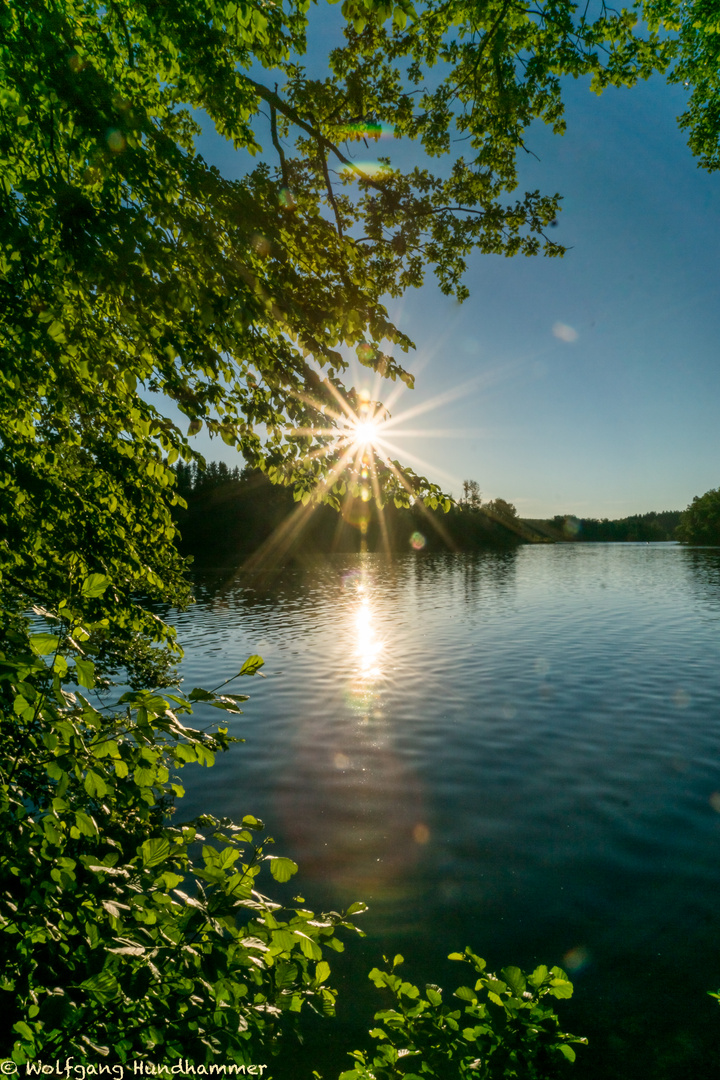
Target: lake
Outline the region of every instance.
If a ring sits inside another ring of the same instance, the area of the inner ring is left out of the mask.
[[[573,544],[523,547],[502,553],[343,556],[262,576],[222,570],[196,579],[196,605],[174,619],[187,654],[182,667],[185,685],[212,687],[236,672],[248,654],[261,653],[266,676],[234,684],[252,697],[230,731],[247,739],[207,770],[185,770],[184,819],[202,811],[237,817],[250,812],[264,819],[280,853],[301,864],[291,888],[317,910],[364,899],[371,909],[358,919],[368,934],[334,963],[342,993],[339,1020],[312,1030],[303,1051],[272,1073],[302,1079],[316,1070],[334,1080],[382,1001],[365,976],[383,956],[403,952],[405,977],[453,989],[465,979],[446,954],[469,945],[493,966],[560,964],[576,984],[573,1001],[557,1003],[564,1029],[590,1038],[569,1074],[577,1079],[668,1080],[720,1076],[720,1006],[706,994],[720,984],[720,549],[685,549],[673,544]]]

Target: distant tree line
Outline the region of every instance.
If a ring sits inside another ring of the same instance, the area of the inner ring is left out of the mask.
[[[648,542],[671,541],[677,539],[676,532],[682,516],[682,511],[653,511],[641,515],[637,514],[616,520],[588,518],[581,518],[571,515],[557,515],[550,519],[526,519],[525,524],[547,538],[558,541],[593,542]]]
[[[411,550],[447,551],[513,547],[519,543],[558,542],[664,542],[678,540],[682,543],[720,545],[720,488],[695,498],[686,511],[653,511],[613,520],[560,515],[547,519],[520,519],[515,505],[499,497],[484,502],[477,481],[464,480],[461,498],[445,513],[419,504],[400,509],[389,502],[380,511],[372,498],[367,502],[346,494],[340,512],[327,505],[301,507],[288,487],[273,484],[262,470],[210,461],[204,468],[195,463],[175,465],[178,492],[188,505],[174,512],[181,536],[180,550],[200,564],[241,561],[262,550],[272,562],[330,552],[381,551],[401,552]]]
[[[448,513],[418,504],[402,509],[388,501],[380,511],[372,498],[367,501],[346,494],[339,512],[328,505],[301,506],[287,487],[272,484],[264,472],[247,466],[231,468],[222,462],[209,462],[203,470],[196,463],[176,465],[178,492],[187,503],[187,508],[175,510],[182,552],[193,557],[196,564],[238,562],[261,552],[272,562],[331,552],[382,551],[401,552],[411,550],[446,551],[512,547],[522,542],[539,540],[520,521],[513,505],[498,498],[482,506],[477,487],[470,492],[470,499],[454,504]]]

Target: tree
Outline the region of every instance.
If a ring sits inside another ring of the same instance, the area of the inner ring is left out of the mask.
[[[692,0],[686,3],[679,0],[644,0],[643,12],[648,25],[654,30],[662,30],[673,37],[672,51],[676,61],[669,74],[669,81],[679,84],[690,90],[688,106],[679,119],[680,126],[689,132],[688,144],[693,153],[699,157],[701,166],[711,171],[720,169],[720,42],[718,38],[717,11],[715,5],[707,0]]]
[[[710,490],[701,496],[695,496],[692,502],[682,514],[675,534],[681,543],[689,544],[720,546],[720,488]]]
[[[519,516],[516,507],[512,504],[501,498],[496,498],[486,504],[485,509],[502,518],[509,519],[515,519]]]
[[[472,509],[477,509],[481,506],[482,500],[478,482],[474,480],[465,480],[463,483],[463,496],[461,502],[466,506]]]
[[[81,551],[91,570],[104,571],[122,548],[128,562],[118,595],[139,619],[132,595],[166,595],[180,571],[172,547],[173,459],[193,457],[187,436],[147,399],[148,390],[172,398],[195,433],[203,423],[275,480],[291,481],[304,498],[315,492],[337,501],[341,468],[350,465],[357,394],[342,385],[343,347],[354,348],[360,362],[391,379],[413,380],[384,343],[408,350],[412,341],[389,321],[381,297],[421,284],[425,266],[433,267],[443,291],[466,295],[461,276],[471,250],[508,255],[563,252],[542,230],[557,214],[558,198],[532,192],[506,206],[501,198],[516,185],[515,157],[527,126],[537,117],[563,130],[560,76],[589,73],[598,87],[642,77],[664,62],[664,44],[634,38],[628,13],[575,20],[568,0],[524,13],[493,2],[479,14],[466,2],[430,3],[417,14],[405,0],[391,10],[360,0],[346,3],[346,42],[331,53],[326,80],[308,80],[299,62],[306,45],[307,4],[172,4],[48,0],[3,8],[0,228],[3,328],[2,429],[4,560],[15,581],[35,581],[46,596],[66,577],[67,560]],[[455,156],[442,177],[425,168],[368,170],[352,162],[352,147],[379,137],[384,123],[432,157],[450,153],[454,135],[467,141],[469,157]],[[263,161],[240,181],[228,182],[193,150],[199,125],[190,110],[201,110],[222,136],[255,154],[267,116],[275,165]],[[380,488],[400,501],[439,497],[437,489],[401,466],[376,462]],[[261,68],[279,71],[284,90],[257,78]],[[297,155],[284,148],[292,136]]]

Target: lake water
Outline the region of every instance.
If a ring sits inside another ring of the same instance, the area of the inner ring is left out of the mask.
[[[404,953],[406,977],[452,989],[464,980],[446,953],[470,945],[495,968],[511,963],[527,968],[541,962],[565,966],[576,985],[573,1001],[558,1003],[564,1028],[591,1040],[570,1072],[576,1079],[667,1080],[720,1076],[720,1006],[705,993],[720,984],[720,551],[659,544],[526,546],[505,554],[345,556],[263,577],[227,571],[197,579],[197,605],[175,619],[186,654],[182,670],[187,685],[213,686],[236,671],[250,652],[264,656],[266,679],[243,680],[237,687],[253,696],[230,730],[245,738],[209,772],[186,770],[185,818],[201,811],[238,817],[247,812],[263,817],[281,852],[301,864],[292,885],[316,910],[366,900],[365,941],[351,943],[335,967],[343,992],[339,1021],[312,1033],[303,1051],[273,1074],[303,1078],[316,1069],[334,1080],[382,1001],[365,976],[384,954]]]

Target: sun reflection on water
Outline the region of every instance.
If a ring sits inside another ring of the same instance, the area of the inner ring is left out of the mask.
[[[404,764],[395,747],[396,736],[385,701],[391,693],[397,661],[395,641],[382,583],[377,582],[363,556],[360,564],[341,577],[330,652],[344,672],[343,686],[331,730],[323,726],[322,719],[308,717],[298,730],[294,767],[279,779],[275,801],[306,878],[316,878],[338,895],[340,905],[362,898],[372,903],[377,918],[379,910],[404,911],[413,867],[431,842],[423,788],[414,772]]]
[[[379,661],[384,645],[377,633],[375,616],[368,596],[361,595],[360,603],[355,613],[356,645],[356,650],[359,660],[359,676],[365,680],[379,677],[382,673],[379,665]]]

